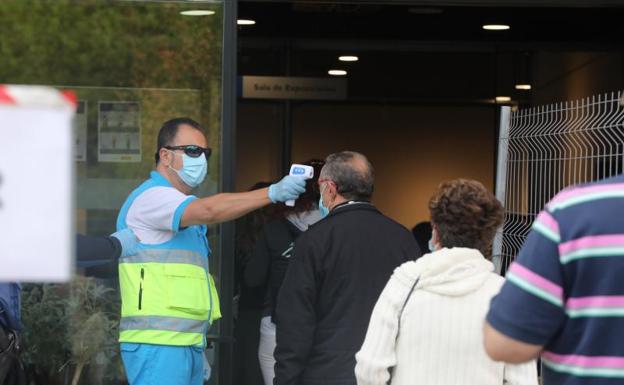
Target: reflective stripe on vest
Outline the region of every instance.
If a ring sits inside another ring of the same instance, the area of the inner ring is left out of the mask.
[[[207,258],[203,257],[200,255],[191,251],[185,250],[144,249],[139,251],[136,255],[120,258],[119,263],[170,263],[194,265],[208,270],[207,262],[208,264]]]
[[[120,323],[120,330],[160,330],[195,333],[206,333],[209,326],[209,321],[195,320],[183,318],[156,316],[137,316],[133,317],[123,317]]]

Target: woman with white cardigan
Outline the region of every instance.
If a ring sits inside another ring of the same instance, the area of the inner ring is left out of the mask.
[[[486,354],[483,347],[483,324],[491,298],[497,294],[504,280],[493,272],[493,264],[484,257],[490,253],[493,238],[503,219],[503,208],[493,195],[479,182],[460,179],[441,184],[429,203],[433,232],[431,244],[432,252],[413,262],[408,262],[397,268],[381,295],[374,309],[363,346],[356,356],[357,364],[355,369],[358,385],[386,385],[389,380],[392,385],[473,385],[537,385],[537,370],[535,361],[520,365],[511,365],[492,361]]]

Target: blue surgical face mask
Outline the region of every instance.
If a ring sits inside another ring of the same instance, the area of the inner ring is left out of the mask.
[[[204,154],[196,158],[191,157],[185,154],[181,154],[183,158],[183,167],[179,170],[174,169],[173,167],[169,166],[170,169],[177,173],[180,178],[184,183],[192,188],[199,186],[204,180],[207,174],[207,161]],[[174,153],[176,155],[181,155],[176,153]]]
[[[321,192],[319,200],[319,210],[322,218],[324,218],[328,215],[329,215],[330,210],[323,204],[323,201],[322,194],[326,185],[323,185],[323,188],[321,188]]]
[[[430,251],[431,252],[435,252],[436,250],[436,248],[433,242],[432,237],[428,242],[428,247]]]

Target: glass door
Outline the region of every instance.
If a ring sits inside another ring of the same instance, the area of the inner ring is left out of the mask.
[[[74,91],[79,101],[75,124],[75,226],[78,233],[93,235],[107,235],[114,232],[117,213],[128,194],[146,178],[155,165],[156,137],[162,122],[174,117],[189,117],[201,123],[213,151],[206,180],[194,194],[201,197],[223,190],[223,161],[229,158],[223,154],[223,111],[224,1],[200,1],[3,0],[0,9],[0,83],[48,85]],[[23,285],[24,358],[32,375],[42,384],[120,384],[125,382],[117,345],[117,326],[119,315],[119,299],[116,266],[101,266],[96,269],[78,269],[71,283],[60,285],[34,283]],[[210,261],[210,268],[219,288],[223,285],[222,261],[221,226],[209,226],[208,236],[213,252]],[[215,343],[206,355],[213,368],[210,383],[218,384],[219,344]],[[209,333],[215,341],[223,340],[219,321]],[[27,186],[39,189],[45,198],[45,186]],[[230,299],[221,297],[226,308]]]

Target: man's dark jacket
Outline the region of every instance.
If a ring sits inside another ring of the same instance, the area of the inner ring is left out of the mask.
[[[287,274],[279,294],[276,317],[277,336],[275,385],[355,385],[356,381],[354,373],[355,355],[363,343],[373,307],[395,268],[420,256],[420,251],[411,233],[401,225],[384,216],[372,204],[355,202],[337,206],[326,218],[310,228],[297,239]]]

